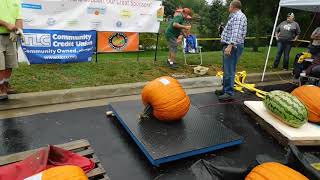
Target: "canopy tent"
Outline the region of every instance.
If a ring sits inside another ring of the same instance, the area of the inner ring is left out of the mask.
[[[281,8],[282,7],[283,7],[302,10],[314,12],[320,12],[320,0],[280,0],[280,1],[276,17],[270,42],[268,50],[266,59],[263,73],[261,81],[265,80],[264,79],[265,74],[267,66],[270,53],[271,47],[273,40],[278,21],[279,16]]]

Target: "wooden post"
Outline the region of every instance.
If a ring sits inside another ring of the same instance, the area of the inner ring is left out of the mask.
[[[96,49],[95,53],[96,57],[95,58],[96,64],[98,61],[98,49],[97,51],[98,45],[98,31],[96,31],[96,46],[95,51]]]

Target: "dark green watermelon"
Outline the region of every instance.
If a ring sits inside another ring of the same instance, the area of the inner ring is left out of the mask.
[[[289,93],[282,91],[277,90],[275,91],[269,92],[263,102],[267,109],[273,113],[274,114],[281,118],[282,121],[291,126],[296,128],[300,127],[305,124],[308,120],[308,115],[307,110],[303,103],[301,102],[294,96]]]

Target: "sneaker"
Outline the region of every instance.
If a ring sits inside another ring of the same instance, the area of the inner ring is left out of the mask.
[[[5,85],[1,84],[0,87],[0,100],[4,100],[8,99],[8,97]]]
[[[167,65],[172,69],[176,69],[177,67],[176,63],[171,61],[167,60]]]
[[[16,94],[16,90],[13,88],[12,87],[9,83],[10,82],[5,82],[4,85],[6,89],[8,95],[9,94]]]
[[[174,62],[172,66],[172,68],[177,69],[178,67],[176,63]]]
[[[289,71],[289,69],[284,68],[283,71]]]
[[[215,94],[218,96],[220,96],[224,94],[224,91],[222,90],[215,90]]]
[[[225,94],[218,96],[218,99],[221,101],[232,101],[233,100],[233,96],[230,95],[226,93]]]

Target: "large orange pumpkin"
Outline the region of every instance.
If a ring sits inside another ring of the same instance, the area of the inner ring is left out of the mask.
[[[246,177],[245,180],[307,180],[309,179],[300,173],[286,166],[276,162],[267,162],[269,163],[264,163],[255,167]]]
[[[318,87],[310,85],[305,85],[295,89],[291,94],[297,97],[306,107],[308,111],[308,117],[309,121],[313,122],[318,123],[320,122],[320,87]]]
[[[183,89],[179,82],[175,79],[170,77],[164,76],[166,77],[161,77],[154,80],[150,82],[143,88],[142,93],[142,100],[145,105],[151,105],[153,111],[153,115],[158,119],[164,121],[176,121],[182,119],[186,115],[189,110],[190,104],[190,100],[186,93]]]
[[[88,178],[83,170],[79,167],[70,165],[65,165],[67,166],[60,166],[51,168],[44,171],[40,173],[25,179],[26,180],[88,180]]]

